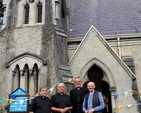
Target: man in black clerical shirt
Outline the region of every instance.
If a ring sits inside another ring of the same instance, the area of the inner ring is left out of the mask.
[[[69,96],[65,94],[64,95],[65,87],[64,83],[59,83],[57,87],[57,89],[58,93],[52,96],[51,99],[52,106],[51,107],[52,113],[69,113],[69,112],[72,108],[72,103]]]
[[[70,97],[73,104],[73,110],[72,108],[71,113],[83,113],[82,108],[83,100],[86,93],[87,95],[88,91],[87,89],[81,87],[82,82],[80,78],[81,77],[76,77],[74,81],[75,87],[75,89],[71,90],[70,93]]]
[[[51,108],[50,110],[51,104],[51,103],[48,97],[46,97],[47,93],[47,88],[44,86],[43,85],[40,89],[39,94],[40,95],[36,97],[32,100],[31,105],[29,111],[29,113],[51,113]]]

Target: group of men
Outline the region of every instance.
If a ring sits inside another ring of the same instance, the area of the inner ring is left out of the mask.
[[[29,113],[65,113],[98,113],[102,113],[102,109],[105,107],[102,95],[100,92],[94,90],[95,88],[95,83],[93,82],[89,82],[87,85],[87,89],[81,87],[82,82],[80,78],[81,77],[76,77],[74,81],[75,87],[75,89],[72,89],[70,92],[70,96],[64,93],[65,89],[65,87],[64,83],[59,83],[57,87],[57,89],[58,93],[52,96],[51,99],[51,100],[47,97],[46,96],[47,92],[47,88],[45,87],[41,87],[39,92],[39,96],[36,97],[32,100],[31,105],[29,111]]]

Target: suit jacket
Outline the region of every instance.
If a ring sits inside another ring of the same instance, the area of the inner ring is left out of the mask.
[[[85,96],[88,92],[88,90],[84,88],[76,88],[70,91],[70,97],[73,105],[73,109],[72,109],[71,113],[83,113],[82,108],[83,100]]]

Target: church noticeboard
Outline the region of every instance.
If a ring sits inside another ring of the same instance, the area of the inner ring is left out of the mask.
[[[9,97],[9,101],[11,101],[9,104],[9,108],[8,113],[20,113],[18,112],[23,113],[29,113],[26,111],[28,111],[29,97],[28,93],[23,90],[24,89],[19,88],[17,89],[10,94]]]

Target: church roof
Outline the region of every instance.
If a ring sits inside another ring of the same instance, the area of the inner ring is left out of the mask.
[[[69,8],[70,16],[70,33],[69,37],[72,38],[80,37],[84,37],[84,36],[92,24],[102,35],[127,34],[130,33],[141,33],[141,0],[66,0],[68,8]]]

